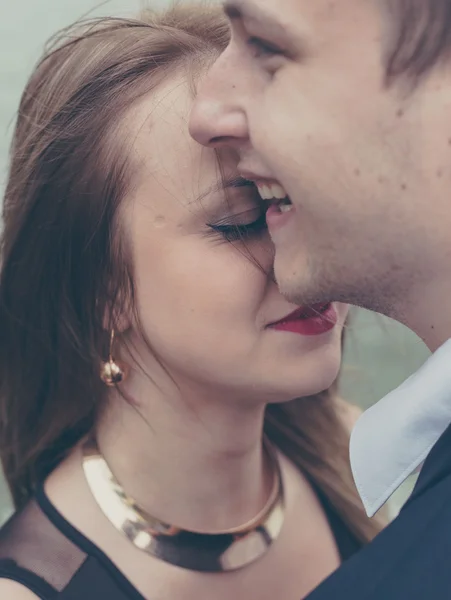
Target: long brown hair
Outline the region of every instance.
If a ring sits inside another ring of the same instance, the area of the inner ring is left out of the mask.
[[[106,397],[97,372],[100,361],[106,354],[104,314],[120,313],[126,303],[133,303],[133,278],[116,215],[131,180],[125,147],[117,141],[117,123],[133,102],[153,89],[178,67],[194,75],[226,46],[230,31],[218,9],[200,6],[175,7],[161,14],[145,13],[137,20],[101,19],[71,27],[55,38],[36,68],[22,96],[12,146],[11,163],[3,210],[4,230],[1,246],[0,310],[0,456],[15,505],[20,509],[41,482],[93,426]],[[267,409],[266,432],[328,498],[337,513],[362,542],[371,538],[378,528],[365,517],[352,481],[347,454],[348,433],[338,412],[333,390]]]

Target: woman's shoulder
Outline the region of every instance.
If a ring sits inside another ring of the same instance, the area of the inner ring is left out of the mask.
[[[39,600],[39,597],[32,592],[21,584],[11,580],[5,579],[0,579],[0,598],[4,598],[10,600]]]
[[[50,504],[41,486],[29,501],[12,515],[0,529],[0,599],[34,600],[38,598],[46,599],[55,596],[57,590],[63,590],[86,559],[86,554],[67,536]]]

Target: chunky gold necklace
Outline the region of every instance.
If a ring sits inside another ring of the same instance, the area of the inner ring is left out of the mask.
[[[201,533],[187,530],[165,523],[150,515],[137,504],[133,498],[129,497],[114,476],[104,458],[100,453],[95,439],[91,437],[83,445],[83,467],[86,479],[92,493],[101,510],[116,529],[120,531],[139,549],[157,558],[174,565],[191,570],[207,572],[220,572],[236,570],[253,562],[264,555],[281,531],[284,519],[284,498],[283,483],[278,459],[275,450],[265,441],[265,449],[270,459],[274,474],[274,483],[267,503],[257,516],[242,526],[216,533]]]

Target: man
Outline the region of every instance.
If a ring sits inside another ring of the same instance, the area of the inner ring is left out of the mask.
[[[362,416],[351,439],[351,459],[357,485],[368,513],[373,515],[407,476],[425,462],[416,487],[398,518],[371,544],[343,566],[310,595],[308,600],[417,600],[451,598],[451,340],[451,269],[451,0],[234,0],[224,6],[232,27],[232,40],[203,83],[191,120],[192,136],[206,146],[228,145],[239,150],[241,175],[256,182],[268,207],[267,221],[276,249],[275,274],[286,297],[301,304],[338,300],[356,304],[390,315],[413,329],[435,353],[419,372]]]

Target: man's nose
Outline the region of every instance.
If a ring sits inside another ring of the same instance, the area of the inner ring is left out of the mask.
[[[191,113],[189,127],[191,135],[196,141],[205,146],[214,147],[226,146],[233,147],[240,147],[248,138],[247,118],[244,111],[238,102],[240,96],[236,84],[232,83],[233,78],[228,76],[229,65],[219,59],[213,66],[198,88],[198,94]]]

